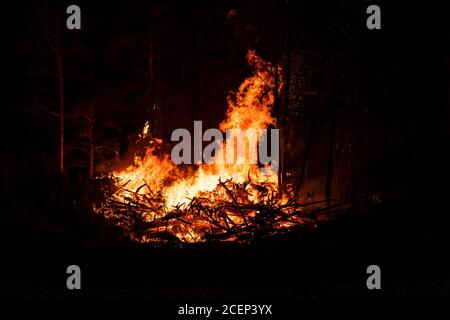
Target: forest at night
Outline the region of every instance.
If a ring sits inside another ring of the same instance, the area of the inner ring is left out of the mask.
[[[2,115],[1,189],[2,298],[36,300],[144,300],[161,302],[167,313],[177,314],[179,305],[202,302],[275,303],[285,303],[296,301],[348,300],[449,299],[450,292],[448,184],[449,180],[448,19],[441,7],[379,1],[335,0],[324,3],[304,0],[236,1],[40,1],[23,0],[5,5],[4,84]],[[81,290],[68,290],[66,267],[76,264],[82,271]],[[382,271],[381,288],[369,290],[368,269],[373,264]],[[372,4],[381,9],[381,26],[369,29],[367,7]],[[80,9],[79,26],[69,29],[70,4]],[[246,140],[229,135],[229,129],[247,130]],[[236,151],[241,142],[247,155]]]

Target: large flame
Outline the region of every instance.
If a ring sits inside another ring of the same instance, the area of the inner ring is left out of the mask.
[[[266,197],[272,196],[277,193],[277,174],[268,170],[263,174],[260,167],[256,164],[248,164],[245,157],[256,157],[257,148],[248,148],[244,154],[237,154],[237,164],[227,164],[217,161],[213,164],[200,164],[188,169],[179,167],[173,163],[168,155],[161,156],[156,150],[159,142],[155,142],[153,147],[147,149],[144,157],[136,157],[133,165],[129,166],[126,170],[112,172],[118,179],[118,185],[126,187],[119,189],[115,195],[116,199],[123,201],[132,193],[145,194],[149,192],[160,192],[165,212],[170,212],[174,207],[183,208],[192,198],[206,196],[213,200],[228,199],[227,191],[219,192],[214,192],[219,182],[231,179],[236,183],[243,183],[249,180],[263,184],[272,192],[266,193]],[[257,132],[277,123],[271,114],[274,101],[275,74],[281,80],[281,68],[277,68],[256,55],[254,51],[249,51],[246,58],[253,70],[252,74],[242,82],[237,91],[230,93],[227,99],[228,107],[225,119],[220,124],[220,130],[224,132],[228,128],[252,129]],[[265,201],[253,184],[249,184],[247,190],[250,200],[261,203]],[[235,141],[226,141],[220,146],[220,150],[215,156],[216,160],[224,156],[228,146]],[[146,218],[149,222],[160,217],[161,211],[152,214]],[[183,231],[173,232],[181,239],[187,238]],[[231,214],[231,219],[237,222],[243,218]],[[260,138],[257,133],[253,136],[248,137],[249,141]],[[141,135],[146,136],[148,132],[147,123]],[[282,81],[278,81],[277,91],[281,89]]]

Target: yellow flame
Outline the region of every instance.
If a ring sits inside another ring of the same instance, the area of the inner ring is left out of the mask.
[[[120,184],[126,183],[126,190],[135,191],[145,182],[149,188],[139,188],[139,194],[145,194],[149,189],[153,191],[161,190],[165,202],[165,206],[168,211],[173,207],[187,202],[193,198],[214,190],[219,180],[224,181],[231,178],[233,182],[240,183],[247,181],[250,175],[252,181],[260,183],[264,182],[272,191],[277,192],[277,174],[273,172],[262,174],[257,164],[248,164],[244,161],[240,164],[217,163],[213,164],[200,164],[196,170],[192,169],[188,172],[179,168],[173,163],[168,155],[160,156],[155,154],[155,147],[148,148],[144,157],[136,157],[133,165],[124,170],[112,172],[115,176],[119,178]],[[275,73],[281,74],[281,68],[276,69],[270,63],[257,56],[254,51],[249,51],[246,58],[248,62],[253,68],[253,73],[243,81],[235,93],[229,95],[227,99],[228,107],[225,118],[220,124],[221,131],[231,128],[249,129],[260,130],[276,124],[276,120],[270,115],[274,102]],[[129,195],[128,191],[122,189],[115,196],[122,201]],[[215,158],[223,157],[227,147],[227,142],[224,142]],[[174,233],[181,239],[189,238],[186,231]],[[141,134],[148,135],[149,126],[147,121]],[[235,222],[239,222],[241,217],[230,214],[230,218]],[[250,186],[249,193],[256,197],[257,191]],[[226,199],[228,195],[224,194],[214,194],[220,198]],[[257,152],[256,148],[249,148],[248,152]],[[259,137],[250,137],[251,140]],[[254,153],[247,156],[256,156]],[[244,156],[237,154],[238,158]],[[210,193],[208,197],[214,197]]]

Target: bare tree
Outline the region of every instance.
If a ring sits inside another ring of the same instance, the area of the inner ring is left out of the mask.
[[[57,78],[58,86],[59,114],[58,113],[59,123],[59,171],[64,174],[64,150],[65,146],[64,141],[64,131],[65,109],[64,73],[62,53],[61,38],[59,12],[59,6],[57,6],[56,11],[52,12],[50,11],[50,19],[43,15],[43,21],[44,35],[54,55],[55,60],[49,59],[55,63],[55,71],[46,72]],[[49,26],[48,21],[53,21],[55,26]],[[54,15],[55,19],[51,19],[52,15]],[[51,31],[52,28],[55,31]]]
[[[64,76],[62,58],[60,38],[59,19],[57,19],[56,22],[55,52],[57,61],[58,85],[59,85],[60,117],[60,172],[64,174],[64,121],[65,105],[64,96],[65,98],[64,91]]]

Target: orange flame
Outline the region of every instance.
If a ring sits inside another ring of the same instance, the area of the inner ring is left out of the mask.
[[[225,191],[221,194],[211,192],[217,187],[219,181],[231,180],[236,183],[243,183],[250,177],[252,181],[265,184],[273,193],[277,193],[277,173],[268,171],[263,175],[257,164],[247,164],[243,160],[237,164],[216,163],[212,164],[200,164],[196,169],[192,169],[188,172],[176,166],[171,160],[169,155],[161,156],[156,154],[155,147],[148,148],[144,157],[135,157],[134,163],[125,170],[112,172],[117,177],[120,185],[126,184],[125,188],[120,188],[113,197],[122,201],[133,192],[144,195],[149,190],[161,192],[166,213],[177,205],[183,207],[190,199],[201,196],[216,197],[225,199],[228,197]],[[281,68],[276,68],[270,63],[257,56],[254,51],[249,51],[246,58],[248,62],[253,68],[253,73],[243,81],[236,93],[230,93],[227,99],[228,107],[225,118],[220,124],[220,130],[224,131],[229,128],[238,128],[243,130],[252,129],[257,130],[266,129],[271,125],[276,125],[276,120],[270,115],[274,102],[275,73],[281,74]],[[261,201],[261,198],[257,198],[258,192],[250,183],[248,190],[252,201]],[[224,142],[216,154],[215,159],[223,158],[227,147],[227,142]],[[181,231],[173,233],[181,239],[187,240],[188,236]],[[161,216],[155,213],[146,218],[149,222]],[[256,149],[248,148],[246,152],[253,153],[246,156],[255,156]],[[230,215],[232,220],[239,221],[240,217]],[[147,123],[142,135],[149,133]],[[148,188],[141,188],[144,182]],[[259,137],[249,137],[249,141]],[[238,154],[238,159],[246,155]]]

